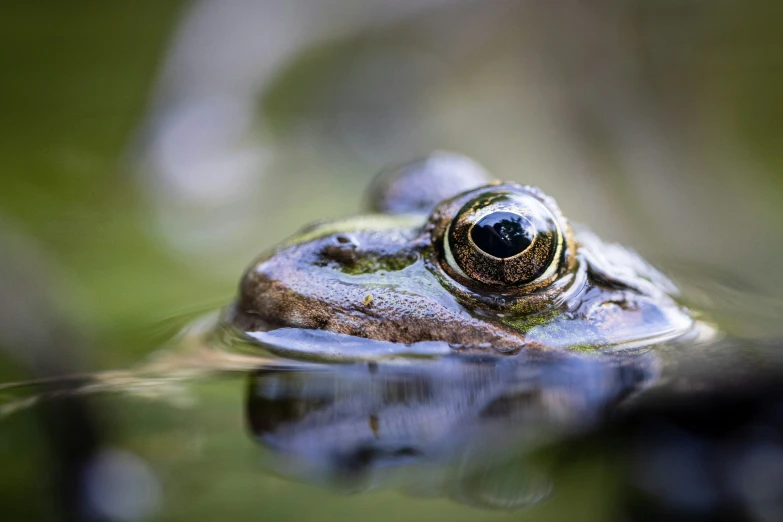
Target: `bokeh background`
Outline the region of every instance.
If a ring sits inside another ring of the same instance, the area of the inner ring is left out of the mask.
[[[399,2],[340,0],[239,1],[233,0],[105,2],[6,0],[0,7],[0,341],[3,351],[0,374],[5,380],[66,369],[84,371],[128,366],[159,347],[191,319],[230,301],[242,270],[255,255],[310,221],[359,212],[365,185],[380,168],[444,148],[470,155],[498,177],[537,185],[556,198],[566,215],[595,229],[601,236],[633,246],[656,264],[687,274],[710,274],[735,287],[774,299],[783,295],[783,124],[783,4],[773,1],[492,1],[426,0]],[[22,514],[40,516],[34,483],[45,474],[46,458],[36,441],[32,418],[7,428],[0,452],[9,463],[0,474],[0,496]],[[118,415],[118,439],[137,437],[134,451],[155,462],[195,443],[163,409],[147,412]],[[204,396],[206,407],[184,417],[203,420],[209,434],[224,423],[242,426],[235,411],[223,412],[236,393],[215,389]],[[241,432],[233,438],[206,460],[204,475],[247,461],[254,448],[227,450],[246,443]],[[469,519],[493,516],[461,511],[429,512],[435,504],[409,499],[410,512]],[[368,513],[402,498],[391,494],[361,505]],[[286,489],[271,509],[284,510],[302,492]],[[209,489],[207,477],[196,486],[179,484],[184,498]],[[248,477],[240,473],[233,481],[253,500]],[[139,425],[162,426],[151,439],[135,432]],[[258,488],[281,488],[276,481],[253,476]],[[163,519],[192,516],[193,511],[174,510]],[[249,519],[252,514],[238,507],[232,517]],[[229,501],[208,504],[228,514]],[[326,504],[326,493],[306,490]],[[225,500],[230,493],[209,491]]]

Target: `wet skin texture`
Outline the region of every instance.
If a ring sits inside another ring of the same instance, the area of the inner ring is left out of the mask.
[[[631,251],[615,244],[605,244],[588,230],[574,229],[561,213],[555,201],[535,187],[491,180],[479,166],[455,154],[438,153],[381,174],[368,191],[371,214],[309,226],[281,245],[260,257],[247,271],[240,284],[239,296],[228,315],[229,322],[246,332],[285,327],[319,329],[371,339],[407,343],[422,341],[446,341],[459,351],[515,353],[523,348],[587,350],[619,345],[643,345],[681,335],[692,327],[692,318],[671,298],[677,291],[671,282]]]

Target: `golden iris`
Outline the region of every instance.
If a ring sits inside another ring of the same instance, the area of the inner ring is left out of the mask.
[[[542,202],[529,194],[500,191],[481,194],[464,205],[458,212],[450,224],[444,239],[447,258],[451,258],[465,276],[489,285],[523,285],[547,278],[557,270],[563,247],[563,235],[554,216]]]

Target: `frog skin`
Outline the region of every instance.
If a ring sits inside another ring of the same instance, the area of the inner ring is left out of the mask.
[[[570,225],[553,199],[535,187],[509,182],[492,181],[483,169],[466,158],[450,153],[438,153],[380,174],[369,189],[369,214],[311,225],[256,260],[242,278],[238,297],[225,318],[231,325],[249,334],[281,328],[316,329],[368,339],[401,343],[442,340],[455,351],[512,354],[524,349],[593,350],[611,347],[638,347],[668,340],[692,330],[694,322],[689,312],[675,301],[676,286],[632,251],[616,244],[604,243],[588,230]]]

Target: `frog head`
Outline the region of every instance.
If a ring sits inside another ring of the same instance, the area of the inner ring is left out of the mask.
[[[362,338],[399,343],[443,341],[459,352],[515,353],[522,349],[596,350],[611,347],[643,346],[680,336],[694,326],[690,314],[675,301],[676,287],[632,250],[603,242],[587,229],[572,226],[552,198],[533,186],[492,180],[481,167],[464,157],[440,152],[383,173],[370,185],[368,214],[310,225],[254,262],[241,279],[239,295],[227,318],[236,328],[249,333],[285,328],[320,330]]]

